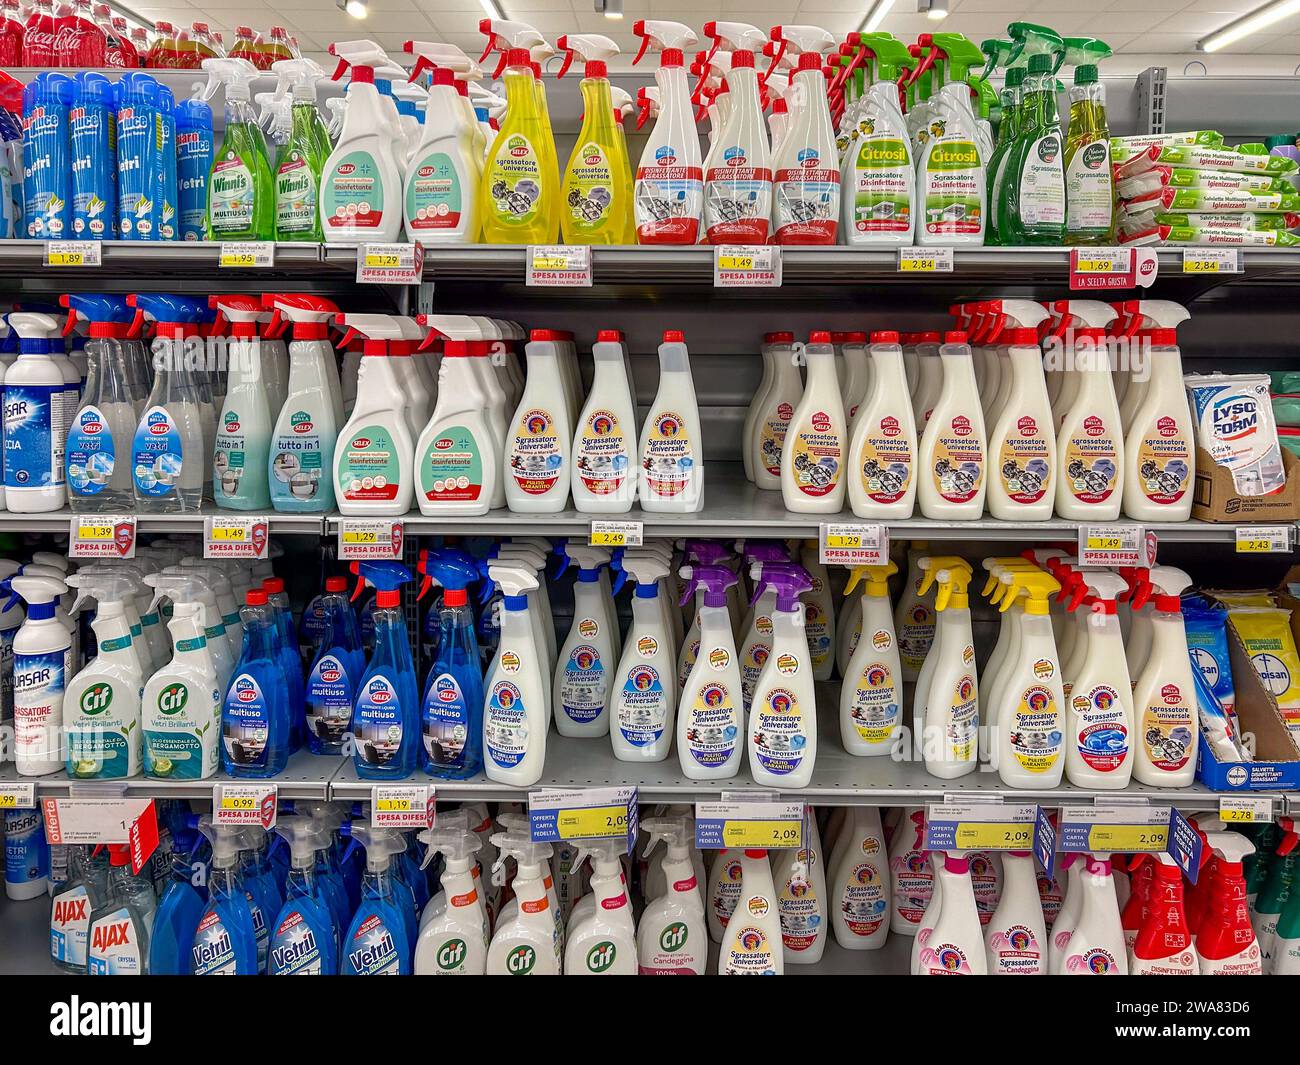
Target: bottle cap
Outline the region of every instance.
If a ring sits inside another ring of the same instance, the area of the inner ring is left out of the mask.
[[[259,589],[250,589],[246,594],[246,605],[251,606],[262,606],[267,605],[268,601],[267,593],[263,590]]]
[[[285,588],[284,579],[277,577],[271,577],[263,579],[262,588],[269,595],[282,593]]]
[[[623,338],[622,331],[615,329],[600,329],[597,335],[597,342],[620,342]]]
[[[873,331],[870,335],[870,341],[874,344],[896,344],[900,343],[900,334],[895,331]]]
[[[325,588],[326,592],[345,592],[347,589],[347,579],[344,577],[327,577],[325,583]]]
[[[966,344],[968,341],[968,334],[963,331],[948,331],[943,334],[943,342],[946,344]]]
[[[809,333],[809,344],[828,344],[832,343],[832,333],[825,331],[815,331]]]
[[[684,333],[679,330],[666,330],[663,335],[663,343],[679,343],[684,342]]]

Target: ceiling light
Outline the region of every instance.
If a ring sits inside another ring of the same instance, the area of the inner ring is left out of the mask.
[[[1214,52],[1268,27],[1290,16],[1300,13],[1300,0],[1277,0],[1266,5],[1232,23],[1198,42],[1197,49],[1206,52]]]
[[[478,0],[483,11],[489,18],[500,19],[504,19],[504,14],[496,0]]]
[[[623,7],[623,0],[594,0],[594,10],[604,14],[605,18],[612,20],[621,20],[624,14]]]
[[[350,16],[357,19],[364,19],[368,13],[367,0],[336,0],[336,5]]]
[[[924,13],[930,21],[941,21],[949,15],[949,7],[948,0],[918,0],[918,13]]]
[[[896,0],[875,0],[874,5],[867,14],[861,28],[861,32],[872,32],[877,29],[895,4]]]

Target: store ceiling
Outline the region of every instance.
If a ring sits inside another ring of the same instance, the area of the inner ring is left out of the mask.
[[[1093,35],[1127,54],[1173,55],[1195,53],[1196,41],[1260,6],[1263,0],[949,0],[950,17],[938,23],[916,12],[916,0],[898,0],[880,27],[904,39],[939,29],[962,32],[976,41],[1003,33],[1008,22],[1020,19],[1042,23],[1066,35]],[[322,53],[331,41],[365,36],[394,51],[408,38],[443,40],[478,54],[483,39],[476,30],[484,9],[478,0],[369,0],[369,16],[363,20],[352,19],[331,0],[271,0],[257,8],[248,0],[146,0],[159,6],[137,6],[126,0],[142,17],[185,24],[204,17],[231,40],[235,26],[245,24],[262,31],[272,24],[284,24],[307,52]],[[686,23],[697,29],[708,19],[744,19],[766,27],[782,20],[820,25],[836,35],[860,28],[871,0],[625,0],[622,21],[609,20],[594,11],[592,0],[498,0],[507,17],[529,22],[550,39],[566,32],[591,32],[609,35],[627,52],[634,53],[638,42],[630,30],[636,18],[665,18]],[[1300,14],[1226,48],[1223,53],[1300,54],[1300,18]]]

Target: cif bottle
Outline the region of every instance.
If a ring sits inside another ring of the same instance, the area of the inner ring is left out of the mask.
[[[65,375],[54,356],[59,327],[51,316],[38,312],[15,312],[8,315],[9,328],[19,337],[19,358],[5,371],[4,386],[5,498],[8,511],[36,514],[61,509],[66,503],[65,458],[66,437],[72,414]]]
[[[559,372],[557,346],[563,339],[553,330],[533,329],[525,350],[528,366],[524,392],[514,415],[506,442],[504,475],[507,503],[512,511],[526,513],[555,513],[564,509],[567,502],[571,472],[572,416]]]
[[[908,518],[912,516],[917,490],[917,434],[907,387],[902,350],[897,332],[880,331],[871,333],[871,354],[872,367],[870,391],[853,419],[846,474],[848,501],[855,515],[869,519]]]
[[[729,779],[737,774],[743,750],[741,733],[744,723],[741,680],[727,602],[727,591],[739,581],[737,575],[724,565],[687,565],[679,571],[688,588],[686,597],[703,592],[703,601],[698,610],[699,632],[699,652],[682,689],[677,724],[677,747],[683,774],[693,780]]]
[[[703,507],[704,471],[703,443],[696,393],[683,332],[668,329],[658,350],[660,375],[658,389],[643,426],[639,445],[640,465],[638,492],[641,509],[648,512],[695,513]]]
[[[1041,305],[1031,300],[990,300],[988,312],[997,316],[997,332],[990,338],[994,343],[1005,344],[1012,374],[1011,390],[1007,402],[992,425],[988,443],[989,461],[996,473],[988,478],[987,498],[990,515],[1001,520],[1046,520],[1052,516],[1055,490],[1052,480],[1057,464],[1055,429],[1042,368],[1043,354],[1038,343],[1038,325],[1050,316]]]
[[[421,916],[420,929],[414,950],[413,970],[415,975],[484,975],[490,932],[474,854],[481,845],[470,825],[469,810],[457,809],[446,813],[438,819],[437,827],[420,833],[417,838],[427,846],[426,865],[439,853],[445,858],[440,879],[442,889],[426,906]]]
[[[545,760],[549,689],[545,676],[545,650],[539,647],[529,612],[528,592],[539,585],[533,570],[518,562],[494,561],[489,564],[489,576],[499,584],[503,593],[500,638],[496,659],[486,681],[483,732],[486,777],[494,781],[531,786],[541,777]]]
[[[9,586],[26,604],[26,619],[13,638],[14,718],[14,761],[18,776],[42,776],[55,772],[65,764],[63,714],[66,686],[74,666],[69,629],[59,615],[58,599],[67,593],[68,587],[63,581],[49,576],[19,575],[9,578]]]
[[[754,26],[737,22],[706,22],[703,33],[713,40],[708,60],[726,43],[731,51],[730,69],[726,78],[728,106],[727,117],[713,141],[704,165],[704,216],[707,240],[713,244],[766,244],[770,235],[772,190],[771,152],[762,115],[758,81],[754,67],[754,53],[766,45],[766,36]]]
[[[484,690],[473,612],[468,603],[467,587],[478,579],[478,568],[471,557],[453,549],[444,549],[424,558],[421,572],[444,589],[438,613],[439,640],[424,691],[421,718],[423,769],[441,779],[464,779],[482,771],[482,754]]]
[[[420,700],[401,601],[401,586],[413,577],[401,563],[385,561],[352,562],[352,570],[375,588],[374,651],[356,686],[350,729],[356,773],[364,779],[404,779],[415,770],[421,745]]]
[[[257,76],[257,70],[249,61],[237,58],[207,58],[201,63],[209,78],[202,100],[210,101],[220,85],[225,87],[225,127],[222,142],[214,151],[209,175],[206,235],[208,240],[269,240],[275,237],[275,205],[274,186],[265,141],[250,102],[251,80]]]
[[[291,715],[289,688],[279,647],[280,631],[275,609],[269,605],[267,592],[258,587],[247,591],[241,617],[243,624],[243,647],[222,703],[222,761],[227,775],[251,779],[274,777],[283,771],[288,759],[291,740]]]
[[[262,312],[261,298],[244,295],[213,295],[209,302],[230,324],[231,345],[228,357],[228,380],[225,400],[220,415],[213,456],[213,498],[218,507],[239,510],[265,510],[270,504],[268,469],[272,415],[268,406],[268,385],[263,369],[262,346],[258,331],[258,320]]]
[[[642,857],[649,857],[660,840],[665,842],[667,853],[663,861],[664,893],[648,900],[637,925],[638,974],[643,975],[703,975],[707,964],[708,931],[700,885],[690,857],[689,821],[683,816],[648,817],[639,823],[648,840]]]
[[[624,839],[591,839],[579,841],[577,854],[570,868],[570,876],[577,876],[584,860],[591,859],[590,895],[595,903],[571,921],[565,940],[564,969],[566,975],[638,975],[636,930],[620,857],[627,850]]]
[[[725,930],[717,968],[718,975],[782,975],[784,971],[784,948],[775,886],[767,850],[745,849],[740,854],[740,889],[735,909]]]
[[[807,368],[807,378],[802,397],[791,416],[782,447],[781,462],[781,489],[785,509],[796,512],[837,513],[842,509],[845,491],[844,454],[847,441],[847,428],[843,402],[836,378],[834,350],[829,332],[812,332],[803,351]]]
[[[202,605],[194,601],[175,602],[168,626],[174,647],[171,661],[154,672],[144,684],[141,725],[145,775],[159,779],[204,779],[214,774],[218,764],[218,737],[221,729],[222,691],[201,615]]]
[[[844,593],[847,598],[859,582],[864,584],[860,607],[860,635],[844,671],[839,707],[839,730],[844,750],[851,755],[874,756],[891,754],[898,729],[902,722],[902,674],[898,645],[889,601],[887,581],[898,569],[890,562],[883,565],[854,567]]]
[[[1195,773],[1199,719],[1180,597],[1193,581],[1185,572],[1174,567],[1160,566],[1151,568],[1148,581],[1132,597],[1133,609],[1140,609],[1150,597],[1154,610],[1150,621],[1151,648],[1147,661],[1134,682],[1133,709],[1138,738],[1132,778],[1145,785],[1163,787],[1186,787],[1192,783]]]
[[[985,427],[975,379],[970,347],[965,332],[947,332],[939,353],[943,368],[943,386],[920,441],[918,498],[923,517],[974,521],[982,515],[987,488],[987,449]]]
[[[584,513],[627,513],[636,497],[637,480],[632,463],[636,447],[635,409],[629,382],[622,335],[616,330],[601,330],[593,347],[593,378],[590,392],[575,424],[571,452],[572,466],[571,489],[576,509]]]
[[[350,834],[366,851],[366,868],[362,883],[360,904],[342,940],[339,963],[339,975],[410,975],[412,962],[412,950],[399,898],[404,888],[396,880],[391,867],[393,854],[402,854],[406,845],[400,834],[391,830],[353,825]]]
[[[550,843],[533,843],[527,835],[511,831],[491,835],[491,842],[500,852],[492,868],[493,882],[504,882],[504,867],[507,859],[513,857],[517,864],[513,887],[519,905],[509,918],[498,921],[488,949],[486,971],[490,975],[558,975],[561,970],[560,934],[544,879],[544,868],[553,851]]]

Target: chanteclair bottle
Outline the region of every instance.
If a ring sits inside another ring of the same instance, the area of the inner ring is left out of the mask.
[[[1129,975],[1128,960],[1109,853],[1093,853],[1081,856],[1080,869],[1077,880],[1071,885],[1071,893],[1079,895],[1077,918],[1062,952],[1060,966],[1054,973],[1073,975]]]
[[[574,611],[569,633],[560,649],[554,674],[552,700],[558,732],[562,735],[594,737],[607,735],[610,729],[610,702],[615,666],[620,652],[616,623],[611,625],[610,594],[602,579],[602,568],[609,564],[609,550],[581,544],[567,544],[565,554],[579,566],[574,589]]]
[[[559,347],[564,338],[552,330],[533,329],[526,350],[528,370],[524,392],[515,411],[506,440],[503,471],[507,502],[512,511],[530,513],[554,513],[564,509],[568,499],[571,476],[572,414],[559,371]]]
[[[786,434],[795,408],[800,401],[803,387],[799,370],[799,359],[793,347],[794,334],[786,332],[773,332],[764,335],[762,350],[770,375],[767,388],[761,387],[750,406],[751,420],[743,440],[753,481],[757,488],[777,491],[781,488],[781,462]]]
[[[908,518],[912,516],[917,490],[917,433],[907,383],[899,334],[892,331],[878,331],[871,334],[870,356],[872,368],[869,392],[853,417],[846,472],[848,502],[855,515],[871,519]]]
[[[968,593],[971,573],[964,560],[953,557],[933,557],[924,568],[926,576],[922,591],[937,583],[935,606],[938,613],[935,638],[917,683],[914,698],[914,743],[919,743],[926,770],[933,776],[950,779],[965,775],[978,767],[978,686]]]
[[[776,892],[768,851],[759,849],[747,849],[740,852],[740,889],[735,908],[724,932],[717,970],[719,975],[782,975],[784,971],[784,951]]]
[[[1003,855],[1003,884],[1001,898],[985,930],[986,961],[989,975],[1041,975],[1047,971],[1047,936],[1032,852],[1010,851]]]
[[[672,632],[663,608],[669,604],[659,586],[669,573],[669,563],[663,557],[630,549],[624,555],[621,568],[636,581],[632,604],[632,623],[614,674],[610,695],[609,729],[614,756],[621,761],[662,761],[668,754],[673,740],[678,689],[675,680],[675,660]]]
[[[891,917],[890,892],[891,888],[886,841],[878,807],[855,806],[851,811],[831,852],[827,876],[828,907],[832,931],[839,946],[849,950],[874,950],[884,946],[889,932]]]
[[[893,562],[882,565],[854,567],[844,593],[847,598],[860,582],[864,585],[860,598],[861,632],[844,672],[839,708],[840,741],[849,754],[871,756],[886,755],[892,752],[898,728],[902,724],[903,686],[898,646],[889,599],[887,581],[898,569]]]
[[[923,807],[905,807],[889,843],[889,853],[891,884],[891,905],[890,928],[892,933],[913,936],[918,932],[934,892],[934,875],[929,853],[925,849],[925,812]]]
[[[626,513],[635,499],[638,479],[635,466],[637,449],[635,411],[626,363],[626,352],[621,333],[616,330],[601,330],[593,347],[593,377],[591,389],[573,427],[571,491],[576,509],[585,513]]]
[[[727,779],[736,776],[744,750],[744,717],[739,667],[727,602],[727,590],[736,584],[739,577],[724,565],[684,565],[679,573],[687,582],[687,596],[702,592],[704,599],[699,608],[699,652],[682,688],[677,721],[677,743],[682,772],[690,779]]]
[[[845,453],[848,438],[846,417],[835,370],[835,355],[830,332],[810,333],[809,342],[803,349],[807,370],[807,378],[803,394],[793,412],[783,442],[781,458],[781,486],[783,501],[787,510],[799,512],[836,513],[842,510],[846,484]]]
[[[1125,432],[1123,506],[1125,516],[1137,521],[1178,522],[1190,518],[1192,499],[1192,479],[1195,471],[1194,430],[1183,379],[1181,356],[1175,328],[1191,316],[1184,307],[1171,301],[1141,300],[1119,304],[1117,357],[1143,358],[1150,378]]]
[[[543,671],[545,651],[539,648],[530,618],[527,592],[538,585],[533,571],[518,563],[495,560],[489,564],[489,576],[501,586],[503,594],[500,641],[497,656],[485,686],[484,745],[485,771],[489,779],[526,786],[536,783],[542,774],[545,756],[550,686]]]
[[[694,513],[702,509],[705,470],[700,418],[688,352],[682,331],[667,330],[659,347],[659,386],[643,426],[639,446],[640,465],[638,491],[641,509],[650,512]]]
[[[806,806],[800,847],[777,850],[773,863],[773,875],[776,888],[785,960],[785,964],[815,964],[821,960],[829,932],[827,881],[827,854],[822,845],[813,809]]]
[[[923,517],[936,519],[975,520],[983,514],[987,485],[988,450],[982,410],[974,377],[974,371],[967,333],[954,331],[946,333],[939,354],[943,368],[943,385],[920,440],[918,463],[918,500]]]
[[[942,853],[942,865],[936,865],[935,888],[931,909],[937,908],[933,925],[922,941],[921,934],[917,936],[918,975],[988,975],[988,970],[984,938],[970,874],[970,859],[955,852]],[[923,923],[928,923],[930,915],[928,911]]]

